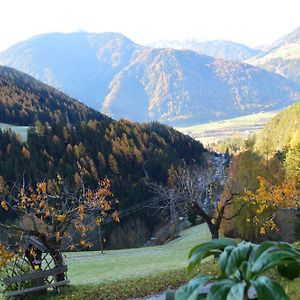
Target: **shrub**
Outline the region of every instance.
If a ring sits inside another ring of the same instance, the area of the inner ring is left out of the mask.
[[[218,262],[221,273],[217,276],[203,275],[194,277],[188,284],[180,288],[175,292],[167,294],[167,299],[186,300],[196,300],[200,299],[215,300],[231,299],[240,300],[245,300],[249,299],[249,291],[253,290],[259,300],[272,299],[277,300],[284,300],[289,298],[281,285],[266,276],[266,272],[272,269],[276,269],[280,275],[289,280],[299,277],[300,271],[300,252],[288,243],[267,241],[259,245],[246,242],[237,243],[231,240],[224,239],[222,240],[213,240],[199,245],[191,250],[190,255],[189,271],[194,270],[204,258],[211,256],[218,256]],[[209,287],[207,295],[201,292],[205,287]]]

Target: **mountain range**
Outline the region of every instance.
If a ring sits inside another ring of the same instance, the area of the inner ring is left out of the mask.
[[[273,110],[285,107],[299,98],[300,88],[298,84],[282,76],[242,62],[220,59],[193,51],[167,48],[155,48],[138,45],[121,34],[115,33],[91,33],[79,32],[70,34],[54,33],[37,36],[13,46],[0,54],[0,62],[29,74],[42,81],[55,87],[80,100],[85,104],[114,118],[127,118],[134,121],[158,121],[173,125],[183,125],[207,122],[213,120],[224,119],[261,111]],[[221,42],[211,42],[207,48],[215,46],[215,51],[220,50]]]
[[[182,50],[191,50],[200,54],[204,54],[210,56],[220,59],[239,61],[243,61],[259,54],[262,51],[259,49],[251,48],[243,44],[231,41],[225,40],[212,40],[200,41],[196,39],[190,39],[186,40],[179,41],[173,40],[163,40],[155,42],[150,45],[155,48],[170,48]]]
[[[270,71],[275,72],[284,76],[300,84],[300,25],[298,28],[278,40],[265,49],[262,53],[255,57],[247,60],[247,62]]]

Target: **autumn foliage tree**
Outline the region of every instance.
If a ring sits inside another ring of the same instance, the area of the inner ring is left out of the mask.
[[[8,222],[4,223],[0,222],[0,227],[7,230],[12,233],[15,232],[27,236],[33,236],[39,238],[49,250],[53,257],[58,257],[55,263],[59,266],[62,262],[62,258],[59,254],[61,249],[68,250],[73,250],[78,246],[82,248],[90,248],[92,245],[87,238],[88,232],[93,230],[102,223],[105,219],[110,218],[119,223],[117,208],[118,201],[113,199],[113,195],[110,189],[110,181],[107,179],[100,181],[96,190],[86,189],[82,180],[79,188],[72,188],[65,183],[59,175],[53,180],[37,183],[36,187],[26,187],[24,183],[8,192],[7,189],[1,189],[0,201],[2,210],[6,212],[11,212],[17,217],[17,221],[12,224]],[[3,264],[12,257],[11,252],[1,244],[0,249],[0,258]]]
[[[278,184],[272,184],[262,177],[258,177],[259,182],[259,186],[255,192],[246,189],[245,194],[243,198],[244,201],[255,208],[256,213],[254,217],[245,221],[251,222],[258,228],[261,235],[265,235],[269,231],[278,230],[278,224],[276,224],[276,217],[280,211],[284,211],[297,210],[300,206],[300,192],[298,180],[294,178],[285,179],[282,183]]]

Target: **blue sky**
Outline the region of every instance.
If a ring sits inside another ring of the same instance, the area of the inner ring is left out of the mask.
[[[228,39],[254,46],[272,42],[300,25],[300,0],[82,0],[0,0],[1,17],[0,22],[0,50],[3,50],[17,42],[38,34],[55,31],[60,32],[69,32],[81,30],[95,32],[113,31],[122,33],[137,42],[143,44],[150,43],[160,39],[179,40],[192,38],[205,39]]]

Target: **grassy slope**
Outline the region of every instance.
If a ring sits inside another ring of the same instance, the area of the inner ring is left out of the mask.
[[[104,255],[99,252],[84,252],[67,254],[67,262],[69,270],[68,274],[72,284],[97,284],[127,278],[134,278],[166,271],[185,268],[187,265],[187,257],[189,252],[192,247],[198,244],[202,241],[211,239],[206,225],[200,225],[187,229],[181,233],[181,237],[165,245],[160,246],[131,249],[105,251]]]
[[[6,130],[10,128],[11,130],[16,132],[16,133],[20,135],[21,138],[24,142],[27,138],[28,126],[17,126],[1,123],[0,124],[0,129],[2,130]]]
[[[106,251],[102,254],[98,252],[84,252],[67,254],[67,261],[69,268],[69,275],[72,284],[71,287],[64,289],[60,296],[50,293],[45,297],[38,296],[29,298],[36,300],[54,300],[58,299],[65,300],[75,300],[79,299],[92,300],[122,300],[145,296],[154,293],[158,294],[170,288],[176,288],[183,283],[189,280],[190,276],[186,271],[187,259],[187,255],[191,248],[202,241],[210,238],[206,225],[199,225],[186,230],[182,232],[181,237],[167,244],[162,246],[134,249]],[[292,300],[297,300],[299,295],[300,279],[296,279],[291,282],[285,280],[279,279]],[[210,260],[203,263],[199,268],[199,274],[217,274],[218,269],[217,264],[214,260]],[[272,276],[277,279],[275,274]]]
[[[206,240],[210,239],[210,235],[206,225],[202,224],[183,231],[178,239],[170,242],[166,245],[133,249],[117,250],[104,251],[104,255],[97,251],[87,252],[67,253],[68,276],[71,281],[71,287],[64,290],[60,297],[51,293],[45,297],[31,297],[30,299],[40,300],[43,299],[60,299],[111,300],[132,298],[138,296],[144,296],[153,293],[160,293],[170,288],[175,288],[188,280],[189,276],[186,271],[188,253],[192,247]],[[204,265],[204,273],[209,272],[216,265],[210,261],[208,266]],[[4,296],[0,294],[0,300]]]
[[[255,114],[251,114],[246,116],[214,122],[203,124],[196,125],[189,127],[181,127],[175,128],[179,131],[189,135],[196,139],[201,141],[205,145],[239,135],[240,136],[245,136],[251,133],[256,132],[264,127],[264,125],[272,119],[278,112],[277,110],[273,112],[264,112]]]

